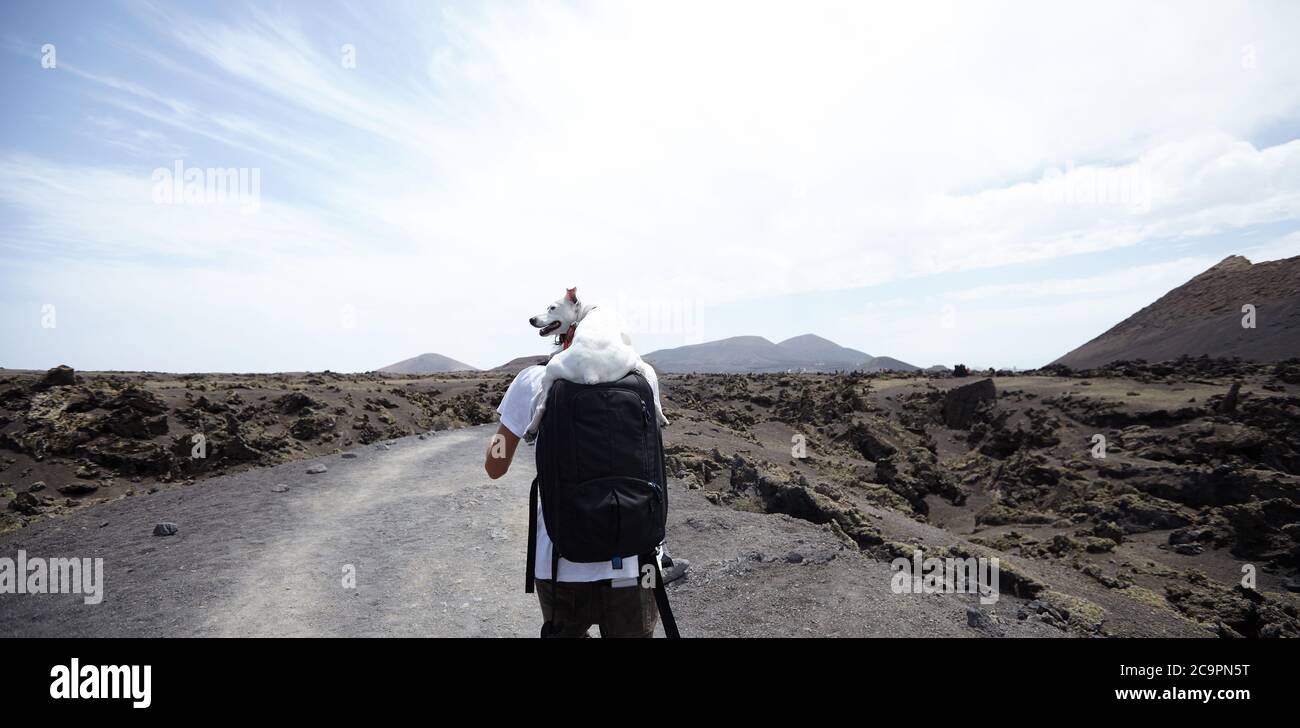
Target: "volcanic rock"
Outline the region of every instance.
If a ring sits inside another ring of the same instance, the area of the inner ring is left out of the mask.
[[[60,487],[56,490],[65,495],[72,496],[84,496],[95,492],[99,489],[99,485],[95,483],[74,482]]]
[[[9,508],[25,515],[35,515],[39,513],[41,509],[40,502],[37,497],[30,492],[19,493],[9,504]]]
[[[996,398],[996,389],[992,379],[985,379],[973,383],[954,388],[948,391],[944,397],[942,412],[943,423],[951,429],[967,429],[982,407],[992,405]]]
[[[68,366],[62,364],[47,371],[37,383],[32,388],[39,391],[58,386],[69,386],[75,384],[75,370]]]

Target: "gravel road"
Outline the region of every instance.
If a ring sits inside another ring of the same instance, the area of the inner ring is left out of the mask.
[[[334,455],[205,480],[186,487],[118,500],[0,536],[2,556],[104,558],[104,602],[87,606],[78,595],[0,595],[0,636],[535,636],[541,623],[535,598],[522,592],[528,485],[533,474],[531,449],[521,448],[512,472],[491,482],[482,471],[483,452],[495,426],[481,426],[355,449],[353,459]],[[683,636],[983,636],[967,624],[968,595],[896,595],[889,590],[889,567],[845,546],[824,527],[785,516],[740,512],[710,504],[700,493],[670,485],[670,548],[693,563],[687,577],[669,588]],[[1062,636],[1047,625],[1015,620],[1016,599],[1006,596],[990,609],[1002,633],[1019,636]],[[157,522],[177,523],[179,532],[166,538],[152,535]],[[318,464],[328,467],[323,474],[306,472]],[[355,573],[355,588],[344,582]]]

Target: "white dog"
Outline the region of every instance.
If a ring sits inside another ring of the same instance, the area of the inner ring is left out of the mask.
[[[614,312],[579,301],[575,288],[569,288],[564,297],[549,305],[545,313],[529,319],[530,324],[538,329],[541,336],[556,334],[561,349],[550,358],[541,381],[534,407],[535,414],[526,433],[530,437],[535,436],[544,413],[546,397],[552,383],[559,379],[585,384],[593,384],[617,381],[633,371],[642,375],[648,382],[654,395],[656,413],[661,427],[669,424],[663,413],[656,372],[631,348],[631,342]]]

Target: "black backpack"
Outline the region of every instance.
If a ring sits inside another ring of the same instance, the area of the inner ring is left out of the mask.
[[[588,385],[558,379],[551,385],[536,440],[536,476],[531,487],[525,592],[533,592],[536,539],[536,515],[539,490],[547,532],[552,542],[552,581],[556,580],[560,556],[572,562],[610,562],[619,569],[624,558],[638,557],[642,568],[652,564],[657,603],[667,636],[678,636],[654,550],[664,539],[668,504],[662,442],[652,389],[645,378],[634,371],[616,382]]]

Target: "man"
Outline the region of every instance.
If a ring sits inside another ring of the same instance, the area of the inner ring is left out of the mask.
[[[537,519],[535,566],[535,584],[544,620],[542,637],[586,637],[590,627],[597,624],[602,637],[652,637],[658,618],[654,589],[641,588],[638,557],[623,558],[619,569],[610,561],[595,563],[575,563],[563,558],[558,559],[558,578],[551,582],[552,544],[539,508]],[[497,479],[508,471],[518,443],[533,417],[533,403],[537,398],[545,366],[537,365],[522,370],[511,383],[498,409],[500,424],[489,446],[484,467],[490,478]]]

